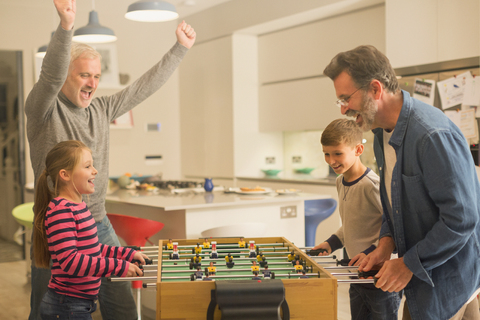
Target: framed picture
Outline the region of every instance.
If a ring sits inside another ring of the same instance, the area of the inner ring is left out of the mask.
[[[102,75],[99,84],[99,88],[120,88],[119,73],[116,45],[112,43],[102,43],[100,44],[89,44],[94,48],[101,54],[102,58]]]

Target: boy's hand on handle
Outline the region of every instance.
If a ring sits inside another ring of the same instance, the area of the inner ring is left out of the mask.
[[[378,247],[364,258],[359,265],[358,271],[370,271],[375,265],[378,268],[382,266],[384,262],[389,260],[392,253],[395,248],[395,245],[391,237],[384,237],[380,239]]]
[[[129,268],[126,276],[128,277],[132,277],[143,276],[143,271],[136,265],[132,263],[129,263]]]
[[[60,20],[61,25],[64,30],[69,30],[73,29],[76,13],[76,0],[54,0],[54,4],[57,10]]]
[[[326,252],[322,252],[317,255],[319,256],[323,256],[330,255],[331,253],[331,248],[328,242],[323,242],[318,245],[312,248],[312,250],[322,249],[326,250]]]
[[[367,255],[366,254],[362,252],[353,257],[350,261],[348,265],[351,266],[359,266],[362,261],[364,260]]]
[[[196,34],[193,28],[184,21],[182,21],[178,26],[176,30],[176,34],[177,40],[180,44],[189,49],[192,47],[195,42],[196,36]]]

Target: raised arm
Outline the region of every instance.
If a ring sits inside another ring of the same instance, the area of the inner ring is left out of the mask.
[[[75,19],[76,11],[76,1],[74,0],[54,0],[54,4],[57,10],[58,14],[60,18],[60,23],[63,29],[68,31],[69,30],[73,29]]]

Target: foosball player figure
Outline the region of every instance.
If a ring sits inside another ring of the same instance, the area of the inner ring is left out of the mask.
[[[256,258],[257,258],[257,261],[260,262],[265,261],[265,255],[261,252],[259,252]]]
[[[239,247],[241,248],[245,248],[245,242],[243,237],[240,237],[240,239],[238,243]]]
[[[195,275],[196,279],[202,279],[203,275],[203,273],[200,268],[201,267],[197,267],[197,272],[196,270]]]
[[[253,275],[254,273],[254,277],[252,277],[252,280],[262,280],[262,278],[258,276],[258,272],[254,272]]]
[[[264,268],[264,270],[262,271],[264,278],[270,278],[271,276],[271,272],[272,271],[268,270],[268,266],[267,264]]]
[[[302,272],[296,272],[299,274],[300,274],[299,280],[300,279],[309,278],[306,274],[305,270],[300,271]]]
[[[233,256],[232,258],[231,253],[228,253],[227,257],[226,255],[225,258],[227,268],[232,268],[234,267]]]
[[[196,246],[193,250],[192,248],[192,253],[195,254],[201,254],[202,252],[202,248],[198,242]]]
[[[171,256],[171,259],[176,260],[178,260],[179,259],[178,244],[179,243],[175,242],[173,244],[173,252]]]
[[[259,272],[259,267],[254,259],[252,262],[253,265],[251,267],[252,272]]]
[[[299,255],[295,255],[293,262],[292,260],[292,265],[294,266],[298,263],[296,262],[301,260]]]
[[[203,248],[208,249],[210,248],[210,243],[207,238],[205,238],[203,244]]]
[[[211,246],[212,248],[210,256],[211,259],[217,259],[218,257],[218,255],[216,247],[216,242],[214,241],[212,241],[212,245]]]
[[[205,281],[215,281],[213,279],[209,278],[209,274],[207,272],[205,276],[202,280]]]
[[[294,251],[291,251],[290,255],[289,253],[287,257],[288,257],[288,261],[291,262],[295,260],[295,255]]]
[[[249,258],[256,258],[257,255],[256,248],[254,241],[250,241],[249,246]]]
[[[303,269],[304,269],[302,264],[300,264],[300,260],[296,260],[296,264],[294,266],[297,273],[303,271]]]
[[[167,250],[173,250],[173,244],[172,239],[169,239],[167,245],[166,244]]]
[[[213,275],[215,275],[216,271],[216,267],[215,267],[213,262],[211,260],[209,267],[206,269],[208,269],[208,273],[207,271],[206,274]]]
[[[193,265],[193,267],[195,267],[196,268],[201,266],[201,263],[202,257],[198,255],[200,254],[197,254],[193,257],[192,257],[191,261]]]

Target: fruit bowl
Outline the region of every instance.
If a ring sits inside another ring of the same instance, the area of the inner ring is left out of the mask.
[[[311,167],[305,167],[307,168],[302,168],[296,169],[294,170],[298,173],[307,174],[309,174],[314,170],[316,169]]]
[[[261,170],[268,176],[275,176],[280,172],[283,170],[275,169],[264,169],[266,170]]]

